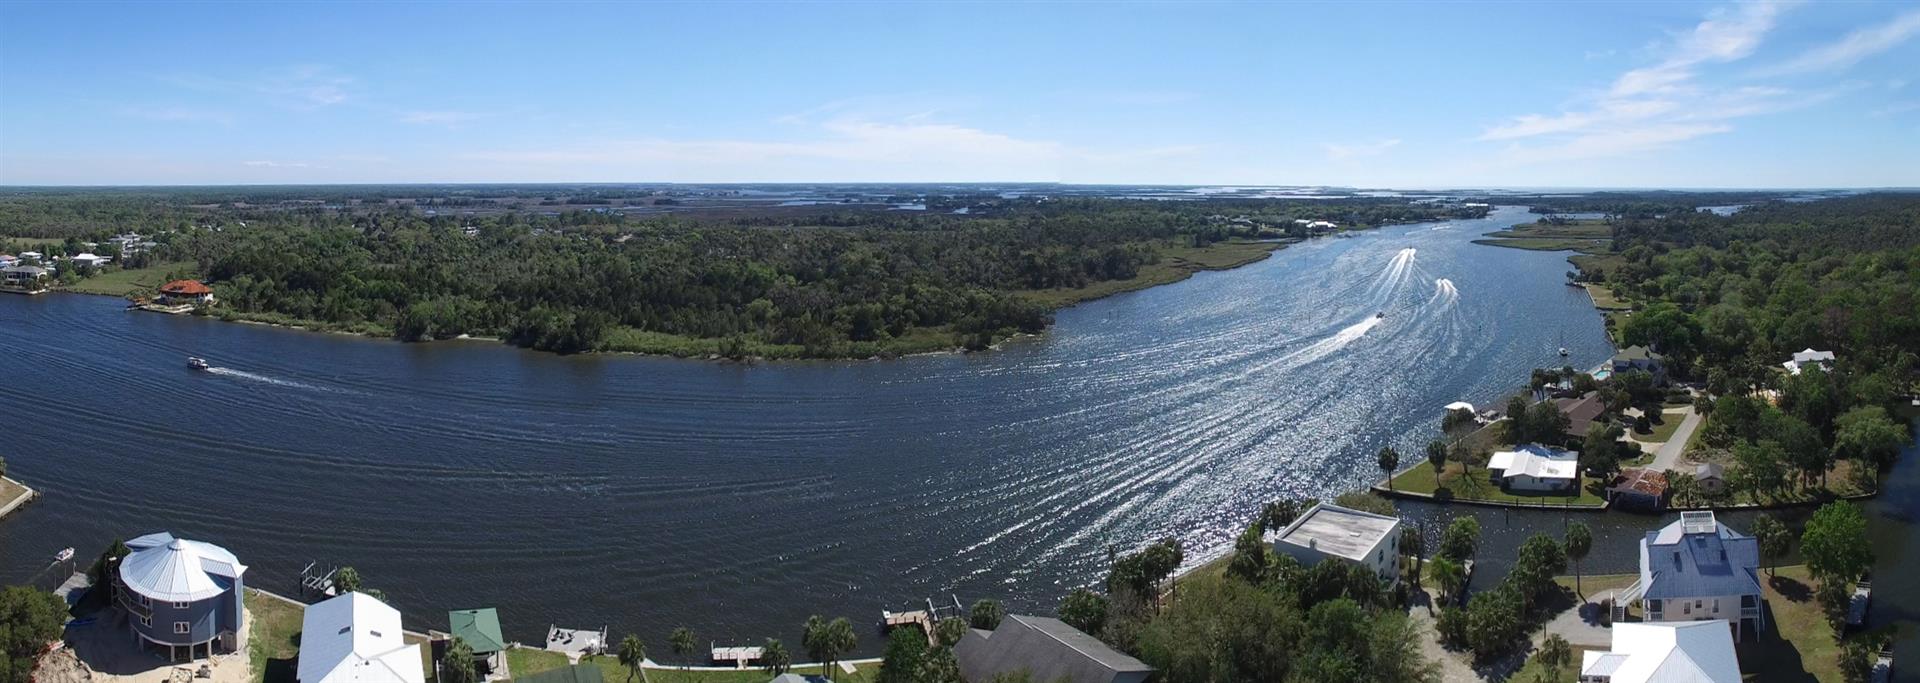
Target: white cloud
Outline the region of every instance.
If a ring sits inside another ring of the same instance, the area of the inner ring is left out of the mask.
[[[1773,28],[1786,3],[1749,3],[1715,10],[1691,29],[1677,33],[1655,48],[1658,58],[1654,64],[1621,72],[1603,91],[1587,96],[1581,104],[1555,114],[1528,113],[1485,128],[1477,139],[1508,143],[1503,159],[1514,164],[1632,155],[1732,130],[1731,120],[1807,106],[1843,91],[1844,87],[1809,93],[1769,85],[1723,86],[1701,78],[1702,71],[1709,65],[1735,62],[1753,55]]]
[[[1920,33],[1920,10],[1913,10],[1901,15],[1886,24],[1855,30],[1836,42],[1810,50],[1794,59],[1759,71],[1760,75],[1785,75],[1837,70],[1850,66],[1866,58],[1890,49]]]
[[[1384,154],[1401,143],[1400,139],[1382,139],[1370,142],[1354,144],[1323,143],[1322,147],[1330,160],[1341,161],[1359,158],[1377,156]]]

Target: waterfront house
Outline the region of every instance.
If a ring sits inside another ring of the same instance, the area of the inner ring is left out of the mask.
[[[1817,351],[1809,347],[1802,351],[1793,353],[1791,359],[1781,364],[1793,375],[1799,375],[1805,367],[1817,367],[1824,372],[1831,372],[1836,356],[1832,351]]]
[[[423,683],[425,678],[420,644],[404,642],[400,612],[378,600],[360,592],[350,592],[307,607],[304,612],[297,669],[298,683]]]
[[[1606,411],[1606,404],[1597,392],[1589,392],[1576,398],[1567,398],[1555,399],[1556,407],[1569,419],[1569,425],[1565,433],[1569,443],[1579,443],[1584,440],[1588,430]]]
[[[971,683],[985,683],[1003,675],[1018,675],[1023,671],[1035,681],[1078,683],[1142,683],[1151,676],[1153,669],[1139,660],[1118,651],[1097,639],[1053,618],[1009,614],[994,631],[970,629],[953,648],[963,679]]]
[[[1322,502],[1302,514],[1284,529],[1276,534],[1273,542],[1275,551],[1292,557],[1303,566],[1311,567],[1329,559],[1356,563],[1372,569],[1384,582],[1398,582],[1398,544],[1401,522],[1398,518],[1360,511]]]
[[[74,256],[70,259],[76,266],[99,267],[111,262],[111,257],[99,256],[89,252],[84,252]]]
[[[1579,679],[1581,683],[1738,683],[1742,680],[1732,636],[1725,622],[1716,620],[1681,624],[1615,623],[1611,630],[1611,645],[1608,651],[1587,650],[1583,653]]]
[[[1668,479],[1664,471],[1658,471],[1647,468],[1626,468],[1616,475],[1606,490],[1610,506],[1616,509],[1630,509],[1653,512],[1664,510],[1669,502],[1670,490]]]
[[[449,612],[449,627],[450,635],[465,642],[473,651],[475,670],[483,675],[500,670],[503,664],[506,642],[503,637],[497,612],[494,608],[456,610]]]
[[[45,260],[44,256],[41,252],[35,251],[22,251],[18,256],[23,261],[30,261],[37,262]]]
[[[1502,489],[1507,491],[1567,493],[1576,491],[1580,481],[1577,453],[1537,444],[1523,444],[1510,451],[1500,451],[1492,454],[1487,465],[1490,478],[1497,479]]]
[[[163,531],[126,541],[130,553],[121,559],[114,574],[116,606],[125,616],[128,627],[138,643],[165,648],[171,660],[190,660],[220,652],[231,652],[244,648],[244,575],[247,569],[227,550],[211,544],[177,538]]]
[[[1766,628],[1759,572],[1760,562],[1757,540],[1719,523],[1711,511],[1681,512],[1681,519],[1648,534],[1640,542],[1640,578],[1615,598],[1623,604],[1641,600],[1645,622],[1673,622],[1721,620],[1732,625],[1734,638],[1752,638]]]
[[[47,268],[31,265],[12,265],[0,268],[0,282],[9,288],[27,291],[37,291],[43,289],[50,272]]]
[[[1718,495],[1725,492],[1727,484],[1725,478],[1723,466],[1717,463],[1703,463],[1695,467],[1693,476],[1696,483],[1701,492],[1711,495]]]
[[[1620,350],[1611,360],[1612,375],[1616,376],[1629,371],[1637,370],[1649,373],[1654,377],[1656,383],[1664,383],[1666,375],[1663,356],[1645,346],[1635,345]]]
[[[211,289],[198,281],[190,280],[176,280],[164,284],[159,291],[158,303],[169,305],[189,305],[210,304],[214,302],[214,297]]]

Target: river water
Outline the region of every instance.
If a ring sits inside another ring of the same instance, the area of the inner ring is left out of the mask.
[[[444,627],[446,609],[498,606],[508,637],[536,643],[549,623],[637,632],[656,644],[676,625],[717,641],[796,637],[808,614],[845,615],[862,624],[931,596],[998,597],[1016,611],[1049,611],[1063,593],[1100,577],[1110,547],[1127,550],[1168,534],[1186,540],[1193,558],[1221,551],[1263,502],[1278,496],[1329,496],[1378,479],[1373,452],[1391,442],[1414,459],[1449,401],[1497,401],[1566,346],[1576,367],[1592,367],[1611,352],[1584,292],[1562,285],[1565,255],[1470,245],[1477,235],[1532,219],[1519,208],[1502,208],[1488,219],[1403,226],[1291,246],[1262,263],[1064,309],[1049,332],[987,353],[869,362],[721,363],[624,356],[555,356],[477,342],[411,344],[124,311],[116,299],[75,295],[0,298],[0,373],[9,388],[2,449],[13,473],[47,496],[0,523],[0,582],[49,581],[45,558],[69,545],[89,556],[111,540],[163,529],[227,546],[251,565],[250,584],[291,593],[306,562],[354,565],[419,627]],[[1556,531],[1563,515],[1481,510],[1493,566],[1532,528]],[[1608,515],[1589,571],[1630,569],[1632,539],[1655,519]],[[1407,505],[1409,516],[1431,520],[1468,510]],[[206,356],[214,372],[185,370],[186,355]]]

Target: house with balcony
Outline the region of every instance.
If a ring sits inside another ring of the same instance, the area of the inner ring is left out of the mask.
[[[116,608],[124,614],[130,632],[141,646],[163,648],[172,661],[189,661],[218,653],[239,651],[245,647],[244,576],[247,569],[226,549],[207,543],[182,539],[161,531],[126,541],[131,552],[121,559],[114,573]]]
[[[1622,606],[1637,601],[1643,605],[1644,622],[1680,622],[1722,620],[1730,624],[1734,639],[1751,639],[1766,629],[1760,574],[1760,558],[1757,540],[1718,522],[1712,512],[1682,512],[1681,519],[1655,531],[1648,532],[1640,544],[1640,578],[1616,597],[1616,617],[1623,617]]]

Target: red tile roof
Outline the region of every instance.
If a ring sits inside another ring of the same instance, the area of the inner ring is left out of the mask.
[[[191,280],[176,280],[165,284],[159,289],[162,293],[170,295],[194,296],[212,293],[210,288],[199,282]]]

